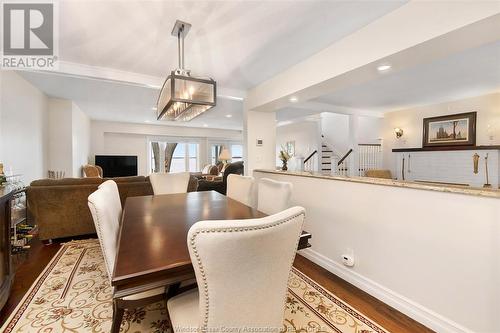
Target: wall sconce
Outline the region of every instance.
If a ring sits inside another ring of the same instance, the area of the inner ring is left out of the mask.
[[[403,129],[399,128],[394,128],[394,131],[397,139],[400,139],[403,135]]]

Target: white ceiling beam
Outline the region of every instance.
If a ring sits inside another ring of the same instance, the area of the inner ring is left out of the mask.
[[[118,70],[110,68],[101,67],[63,61],[59,61],[57,69],[49,71],[37,71],[40,72],[46,72],[59,75],[105,81],[144,87],[159,90],[163,84],[165,78]],[[241,90],[217,86],[217,97],[226,99],[243,101],[246,96],[246,92]]]
[[[500,3],[495,1],[411,1],[311,57],[257,86],[250,91],[245,101],[247,109],[259,111],[273,111],[291,105],[289,100],[290,96],[297,96],[300,101],[305,101],[345,87],[372,79],[379,75],[375,68],[380,61],[388,60],[397,62],[392,70],[401,70],[423,63],[439,59],[464,50],[500,39]]]
[[[380,111],[368,110],[359,109],[341,106],[321,102],[309,101],[298,104],[294,104],[292,108],[307,110],[316,113],[320,113],[325,112],[342,114],[349,115],[356,115],[361,116],[382,118],[384,115],[384,113]]]

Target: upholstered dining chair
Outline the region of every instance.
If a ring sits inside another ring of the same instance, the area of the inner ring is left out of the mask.
[[[257,209],[260,211],[269,215],[282,211],[289,208],[292,189],[292,184],[288,182],[281,182],[266,178],[261,178],[258,183],[258,195],[257,202],[258,200]]]
[[[234,174],[230,174],[227,178],[227,190],[226,195],[231,198],[240,202],[248,206],[253,206],[253,196],[254,182],[254,178],[249,176],[243,176]]]
[[[122,208],[117,185],[114,181],[108,180],[100,185],[97,190],[88,197],[88,205],[92,215],[103,255],[109,280],[111,280],[117,252],[119,229],[122,212]],[[111,333],[115,333],[119,332],[121,322],[124,314],[124,310],[128,308],[135,308],[159,301],[166,298],[165,294],[166,288],[161,287],[143,292],[129,295],[124,297],[118,298],[113,294],[113,318],[112,322]]]
[[[217,332],[218,327],[255,329],[255,332],[279,332],[283,327],[283,320],[288,278],[295,255],[304,220],[305,210],[301,207],[294,207],[277,214],[258,219],[213,221],[202,221],[195,224],[189,229],[187,241],[199,288],[178,295],[168,300],[167,307],[174,332],[196,332]]]
[[[150,181],[155,195],[168,194],[181,193],[185,193],[187,192],[190,176],[190,172],[181,172],[179,173],[154,173],[150,175]]]

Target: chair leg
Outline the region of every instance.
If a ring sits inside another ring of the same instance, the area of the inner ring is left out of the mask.
[[[178,293],[181,283],[174,283],[169,286],[166,293],[166,299],[168,300],[174,296],[176,296]]]
[[[112,322],[111,333],[117,333],[119,332],[124,313],[124,309],[123,308],[119,306],[118,302],[115,300],[113,300],[113,317]]]

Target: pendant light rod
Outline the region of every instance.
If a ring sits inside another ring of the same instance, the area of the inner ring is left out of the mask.
[[[157,102],[157,120],[184,121],[188,121],[202,114],[216,105],[216,80],[192,77],[189,70],[185,69],[184,58],[184,40],[191,27],[191,24],[177,20],[172,30],[171,35],[177,38],[178,46],[178,54],[179,68],[172,70],[166,79],[160,91]]]
[[[182,26],[178,33],[178,57],[179,67],[180,69],[184,69],[184,37],[182,32],[184,28],[184,26]]]
[[[171,35],[177,37],[178,41],[178,53],[179,69],[184,69],[184,41],[185,37],[188,33],[191,27],[191,24],[178,20],[176,20]]]

